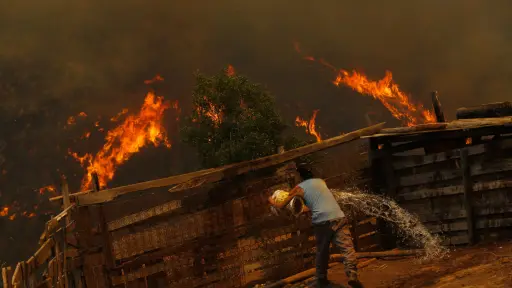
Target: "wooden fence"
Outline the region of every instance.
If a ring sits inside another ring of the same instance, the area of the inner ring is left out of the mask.
[[[512,127],[508,125],[491,125],[479,126],[472,123],[473,127],[443,131],[433,131],[392,135],[383,134],[370,138],[370,153],[373,165],[374,190],[396,199],[399,204],[410,212],[417,214],[429,230],[442,236],[446,245],[473,243],[478,241],[512,236],[510,229],[512,221]],[[484,121],[492,123],[502,121],[489,119]],[[461,124],[470,125],[471,121],[466,121]],[[478,120],[473,120],[478,125]]]
[[[309,215],[291,219],[270,215],[267,199],[275,189],[289,189],[298,183],[294,167],[287,164],[290,160],[344,143],[375,132],[381,129],[381,124],[276,155],[248,162],[100,191],[96,180],[94,190],[74,194],[54,199],[63,200],[66,211],[47,225],[53,227],[65,218],[71,223],[58,229],[49,229],[45,239],[51,239],[44,255],[38,257],[48,262],[46,274],[38,274],[35,268],[26,273],[22,262],[11,277],[7,268],[3,279],[15,287],[103,287],[247,287],[255,284],[278,279],[312,267],[315,250]],[[375,239],[377,220],[357,216],[353,218],[352,227],[358,249],[364,251],[379,249]],[[344,174],[330,170],[332,183],[339,183]],[[349,151],[343,158],[347,158],[354,151]]]
[[[64,206],[64,210],[58,215],[47,222],[44,231],[39,240],[40,247],[33,256],[26,261],[19,262],[15,268],[9,267],[2,268],[3,287],[7,288],[14,287],[68,287],[67,283],[71,282],[75,282],[81,285],[81,272],[76,264],[78,256],[78,251],[73,244],[75,244],[73,232],[75,224],[71,217],[76,205],[70,203],[67,183],[64,177],[62,188]]]

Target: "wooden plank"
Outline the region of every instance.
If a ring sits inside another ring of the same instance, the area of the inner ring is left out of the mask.
[[[399,190],[398,197],[399,202],[417,200],[431,198],[454,195],[463,194],[465,189],[462,183],[461,185],[450,186],[437,188],[425,188],[421,187],[415,188],[404,187]],[[496,180],[492,181],[479,182],[473,183],[472,191],[477,192],[481,192],[489,190],[512,188],[512,180]]]
[[[9,266],[7,267],[3,267],[2,270],[3,288],[10,288],[14,287],[12,285],[13,271],[11,267]]]
[[[443,246],[454,245],[458,245],[465,244],[469,243],[468,235],[465,233],[460,235],[456,235],[445,237],[444,237],[441,243]]]
[[[464,219],[455,221],[446,223],[426,224],[425,223],[425,227],[432,233],[444,233],[453,232],[468,231],[468,222]],[[475,221],[474,229],[503,228],[512,226],[512,218],[490,219],[480,218]]]
[[[382,129],[385,123],[381,123],[373,126],[358,130],[319,142],[301,147],[281,153],[245,162],[233,164],[218,168],[199,171],[186,174],[159,179],[105,190],[100,193],[92,193],[76,196],[79,205],[89,205],[103,203],[112,201],[118,197],[127,194],[154,188],[176,185],[192,181],[192,182],[204,177],[204,184],[218,181],[256,170],[277,165],[316,152],[335,146],[350,142],[364,136],[370,135],[376,133]]]
[[[16,287],[20,285],[21,285],[22,281],[23,281],[22,274],[22,269],[21,264],[19,261],[13,273],[12,280],[12,286]]]
[[[475,235],[474,228],[475,226],[473,209],[472,196],[471,197],[472,191],[473,184],[472,186],[471,171],[471,163],[469,163],[468,149],[462,149],[461,154],[461,161],[463,177],[464,191],[464,204],[466,212],[466,217],[468,229],[468,238],[470,245],[473,245],[475,241]]]
[[[442,123],[446,122],[444,114],[441,103],[438,96],[438,92],[437,91],[433,91],[431,95],[432,98],[432,102],[436,119],[438,123]]]
[[[48,261],[52,255],[52,250],[54,246],[55,243],[52,237],[44,242],[42,246],[38,249],[34,255],[36,268],[42,265]]]
[[[457,109],[456,114],[456,119],[464,119],[487,118],[491,118],[508,116],[512,116],[512,103],[508,102],[501,102],[499,103],[493,103],[476,106],[470,107],[464,107]]]
[[[445,128],[449,125],[446,123],[428,123],[424,124],[421,124],[413,126],[407,127],[385,128],[380,131],[380,134],[393,134],[410,133],[414,133],[423,131],[440,130],[447,129]]]
[[[498,119],[498,123],[494,123],[497,125],[492,125],[492,119],[490,122],[482,121],[479,123],[472,123],[471,120],[461,120],[448,123],[448,126],[443,130],[439,130],[416,132],[408,133],[386,134],[374,134],[370,136],[365,136],[361,138],[371,138],[378,139],[378,141],[403,142],[412,141],[416,142],[446,140],[467,137],[478,137],[490,135],[505,134],[511,133],[512,129],[510,119],[506,118],[505,121]],[[399,146],[397,150],[404,151]],[[469,122],[470,123],[464,123],[464,121]]]
[[[393,167],[398,170],[442,162],[453,159],[460,159],[460,149],[426,155],[419,156],[415,155],[407,156],[393,156]],[[490,152],[493,153],[497,150],[508,149],[512,148],[512,139],[508,138],[497,140],[493,139],[481,144],[471,146],[467,147],[469,156],[475,156]]]
[[[490,190],[501,189],[512,188],[512,180],[508,180],[504,179],[503,180],[499,180],[483,182],[478,182],[473,184],[473,190],[476,191],[481,191]]]
[[[167,214],[178,209],[182,207],[182,203],[181,200],[175,200],[150,208],[146,210],[129,215],[123,217],[119,219],[112,221],[107,224],[109,232],[138,223],[145,221],[151,218]]]
[[[431,171],[423,173],[406,176],[399,177],[398,182],[401,187],[407,186],[411,186],[420,185],[443,181],[456,179],[461,177],[461,173],[459,170],[449,169],[445,169],[443,170],[439,170]]]
[[[71,206],[70,198],[69,193],[69,189],[66,177],[63,174],[62,179],[62,183],[61,190],[63,198],[63,202],[64,210],[65,210]],[[71,221],[71,217],[68,212],[66,216],[66,224],[69,224]]]
[[[491,162],[481,163],[474,163],[471,168],[471,174],[475,176],[497,173],[501,172],[510,171],[512,170],[512,158],[508,158],[502,159],[503,158],[498,158]]]
[[[436,188],[421,188],[417,190],[415,189],[411,192],[403,192],[398,194],[399,203],[400,202],[416,200],[431,198],[444,196],[455,195],[464,193],[464,185],[454,185],[456,186],[451,186]],[[403,191],[409,191],[409,189],[404,189]]]

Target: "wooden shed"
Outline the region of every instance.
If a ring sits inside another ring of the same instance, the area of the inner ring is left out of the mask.
[[[478,241],[512,236],[512,144],[512,117],[463,119],[447,123],[439,123],[420,125],[415,127],[384,129],[378,134],[368,136],[370,149],[369,155],[372,166],[373,190],[394,199],[404,208],[416,214],[431,232],[440,234],[445,240],[445,244],[457,244],[474,243]],[[461,115],[466,115],[466,110],[462,110]]]

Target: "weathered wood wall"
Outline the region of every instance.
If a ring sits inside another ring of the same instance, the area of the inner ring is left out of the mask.
[[[369,138],[372,149],[370,153],[373,164],[375,190],[396,199],[401,206],[416,214],[429,230],[443,236],[447,245],[474,243],[478,241],[512,236],[510,227],[512,223],[512,142],[512,127],[481,127],[475,129],[422,133],[411,135]]]
[[[138,195],[94,206],[79,207],[85,215],[82,219],[94,217],[101,223],[101,210],[107,224],[94,235],[86,235],[89,239],[82,239],[81,247],[96,252],[88,254],[89,264],[84,272],[86,281],[100,287],[97,279],[103,277],[101,273],[108,273],[107,285],[134,287],[244,287],[284,277],[311,268],[314,264],[315,245],[309,215],[294,219],[271,216],[267,199],[273,191],[279,188],[288,190],[297,183],[296,172],[285,167],[268,168],[235,177],[219,183],[206,185],[176,193],[166,192],[170,187],[155,188]],[[346,178],[359,179],[365,176],[356,171],[365,166],[366,158],[360,146],[361,142],[355,142],[342,150],[330,149],[313,157],[319,176],[326,178],[332,188],[341,188],[348,184]],[[355,215],[352,225],[358,251],[370,251],[379,249],[376,227],[376,219]],[[91,269],[102,265],[102,261],[106,261],[107,267]],[[81,222],[80,227],[87,227]]]

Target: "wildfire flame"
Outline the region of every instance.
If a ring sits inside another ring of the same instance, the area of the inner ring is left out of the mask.
[[[156,82],[160,82],[164,81],[164,78],[161,76],[157,74],[156,76],[149,80],[145,80],[144,83],[148,85],[151,84],[155,83]]]
[[[318,143],[322,140],[320,135],[316,130],[316,117],[319,110],[314,110],[311,118],[309,121],[301,119],[298,115],[295,121],[296,126],[301,127],[305,127],[307,133],[315,137]]]
[[[436,122],[435,116],[430,110],[426,109],[420,104],[416,104],[411,101],[406,93],[400,90],[399,86],[394,82],[390,71],[386,71],[385,77],[378,81],[374,81],[370,80],[363,74],[354,70],[350,72],[342,69],[338,69],[324,60],[309,56],[304,56],[304,59],[317,62],[334,71],[337,75],[333,83],[336,86],[344,85],[362,94],[368,95],[380,101],[391,113],[395,118],[401,120],[406,126],[413,126],[422,123],[432,123]],[[298,53],[302,54],[298,43],[295,43],[295,48]]]
[[[228,65],[226,72],[226,75],[232,77],[235,75],[235,70],[233,66],[232,65]]]
[[[198,114],[208,118],[213,122],[214,126],[215,127],[219,127],[222,122],[223,116],[222,110],[205,97],[204,96],[204,101],[206,102],[208,107],[207,108],[197,107],[196,108]]]
[[[47,192],[49,192],[53,194],[56,194],[56,190],[55,186],[51,185],[46,186],[41,188],[39,188],[39,193],[40,195],[44,195]]]
[[[86,169],[86,174],[82,181],[82,191],[91,187],[93,172],[97,173],[100,187],[105,187],[108,182],[113,179],[117,167],[127,161],[133,154],[138,152],[143,147],[150,143],[155,146],[164,145],[170,149],[171,145],[167,138],[165,129],[162,124],[163,112],[169,108],[179,109],[177,103],[164,102],[163,97],[156,97],[154,93],[150,92],[147,95],[138,115],[130,115],[125,118],[124,122],[112,130],[108,131],[105,137],[105,143],[99,152],[94,155],[87,153],[83,157],[72,151],[68,152]]]
[[[5,217],[12,221],[16,219],[18,215],[19,215],[26,218],[32,218],[36,216],[37,215],[33,212],[24,211],[20,213],[15,213],[17,212],[12,213],[11,208],[12,207],[6,206],[5,206],[0,209],[0,217]]]
[[[121,116],[127,113],[128,113],[128,109],[124,109],[115,116],[110,119],[113,122],[117,122]],[[99,126],[99,121],[98,123],[97,121],[98,125],[96,126]]]

